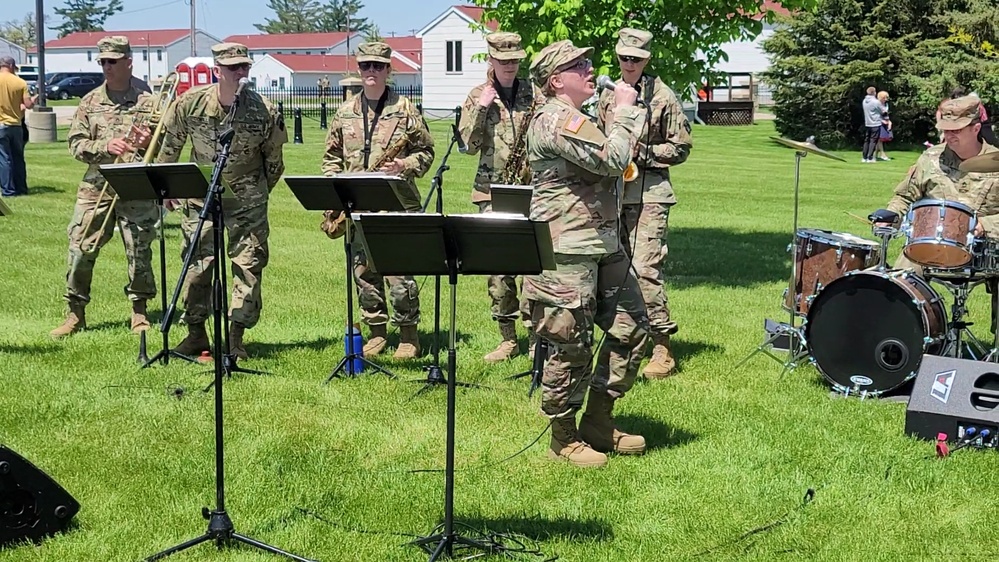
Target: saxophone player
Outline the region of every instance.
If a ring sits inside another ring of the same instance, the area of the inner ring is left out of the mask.
[[[645,30],[627,28],[619,30],[619,39],[615,49],[621,70],[620,84],[625,83],[636,89],[645,100],[651,114],[638,135],[638,144],[633,162],[637,165],[637,175],[631,179],[625,173],[621,228],[622,242],[629,251],[647,307],[654,346],[652,357],[642,373],[648,379],[664,378],[673,374],[676,364],[669,345],[669,336],[677,331],[677,324],[671,317],[665,288],[663,267],[668,251],[666,241],[670,209],[677,202],[671,185],[670,168],[684,162],[692,149],[691,128],[673,91],[657,77],[644,72],[651,55],[649,48],[653,35]],[[598,107],[598,125],[607,134],[613,122],[615,97],[613,91],[605,90],[600,97]]]
[[[397,193],[407,210],[413,212],[421,211],[420,195],[414,178],[423,177],[434,160],[434,142],[420,112],[408,98],[401,96],[388,86],[392,52],[390,46],[382,42],[366,42],[358,45],[356,59],[362,81],[362,91],[340,106],[329,126],[321,172],[328,176],[343,172],[375,171],[398,176],[406,180],[409,190]],[[388,282],[393,311],[392,322],[400,328],[400,343],[394,355],[395,359],[409,359],[421,355],[417,329],[420,318],[419,288],[412,276],[383,276],[368,270],[363,250],[356,249],[353,258],[355,279],[362,316],[371,333],[363,348],[364,356],[379,355],[387,346],[387,324],[389,320],[384,284]]]
[[[477,86],[470,91],[462,107],[459,132],[468,148],[467,154],[479,154],[479,162],[471,200],[483,213],[491,211],[490,184],[505,184],[528,185],[532,176],[526,157],[526,130],[536,108],[543,97],[541,91],[529,81],[517,78],[521,61],[527,57],[521,46],[521,37],[515,33],[495,32],[486,36],[489,69],[486,82]],[[512,276],[490,276],[488,280],[488,291],[492,301],[492,317],[499,325],[501,340],[497,348],[483,357],[488,362],[500,362],[520,354],[515,333],[518,312],[530,336],[529,348],[533,357],[534,338],[527,301],[523,298],[518,303],[516,278]]]

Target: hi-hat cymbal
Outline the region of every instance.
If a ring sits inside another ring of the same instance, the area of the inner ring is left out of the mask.
[[[815,144],[808,142],[804,142],[794,141],[779,137],[769,137],[774,141],[785,146],[812,153],[821,156],[840,161],[845,162],[847,161],[843,158],[818,148]]]
[[[959,166],[959,170],[965,172],[977,172],[986,173],[999,172],[999,152],[991,152],[972,157],[962,162]]]

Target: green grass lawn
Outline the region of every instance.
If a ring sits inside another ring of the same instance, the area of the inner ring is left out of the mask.
[[[458,377],[489,388],[458,390],[455,517],[473,527],[520,534],[549,556],[578,561],[785,559],[850,560],[995,560],[999,552],[996,452],[966,450],[944,460],[934,458],[933,445],[903,435],[905,403],[831,399],[825,378],[811,365],[781,377],[779,365],[761,354],[739,369],[733,368],[763,340],[763,318],[787,319],[779,302],[789,274],[795,152],[770,142],[771,122],[746,127],[693,129],[694,153],[673,175],[679,202],[672,213],[667,272],[670,303],[681,329],[674,339],[681,372],[663,383],[639,382],[617,409],[620,426],[645,435],[651,448],[643,458],[614,457],[606,470],[584,471],[546,460],[547,435],[529,447],[547,425],[523,380],[504,379],[530,367],[527,355],[495,367],[480,359],[497,343],[484,278],[461,278],[458,292]],[[213,396],[200,390],[212,379],[203,367],[176,362],[140,371],[137,366],[138,339],[126,329],[125,260],[116,236],[97,264],[88,330],[64,341],[52,342],[46,334],[62,320],[67,225],[84,165],[73,160],[62,143],[27,146],[31,196],[8,201],[16,214],[0,221],[5,263],[0,280],[0,371],[2,379],[0,440],[51,475],[83,504],[72,531],[36,545],[0,551],[0,561],[133,561],[206,531],[199,509],[215,504]],[[427,556],[405,541],[432,530],[443,515],[443,474],[445,451],[445,392],[441,388],[412,399],[429,358],[433,324],[433,279],[421,279],[423,360],[409,364],[378,358],[400,378],[373,375],[321,384],[342,355],[345,314],[343,246],[320,232],[321,214],[305,211],[282,182],[271,196],[271,260],[263,278],[264,306],[260,325],[248,333],[249,368],[267,370],[268,376],[237,374],[225,384],[227,506],[238,531],[318,561],[419,561]],[[864,166],[858,151],[841,153],[846,164],[810,155],[802,161],[800,226],[848,232],[872,239],[868,227],[852,217],[883,206],[917,153],[892,153],[893,161]],[[470,192],[476,159],[454,153],[443,185],[446,213],[471,213]],[[286,147],[287,174],[318,174],[324,132],[307,119],[303,144]],[[254,550],[201,545],[172,560],[263,561],[277,558]],[[181,263],[178,214],[170,215],[167,231],[168,287],[172,292]],[[987,295],[979,288],[970,304],[978,333],[988,336]],[[449,122],[434,123],[438,161],[420,184],[424,196],[448,141]],[[744,533],[779,520],[782,524],[738,541]],[[150,356],[161,347],[158,329],[149,338]],[[186,331],[179,326],[169,333],[175,345]],[[169,393],[176,384],[188,390],[179,400]],[[449,316],[445,283],[442,327]],[[802,507],[802,498],[811,487],[815,499]],[[902,242],[894,241],[890,258],[897,256]]]

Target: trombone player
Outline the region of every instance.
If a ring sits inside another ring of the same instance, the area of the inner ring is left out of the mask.
[[[93,269],[100,250],[112,237],[115,225],[119,228],[128,264],[128,283],[123,289],[132,304],[131,328],[136,334],[149,328],[146,307],[147,300],[155,297],[156,289],[152,265],[151,245],[155,237],[155,225],[161,215],[156,201],[117,201],[113,189],[107,185],[99,169],[100,165],[137,159],[137,152],[148,147],[151,136],[147,121],[152,111],[152,96],[132,85],[132,61],[130,45],[125,36],[109,36],[99,40],[97,61],[104,73],[105,83],[82,97],[68,133],[69,150],[76,159],[87,164],[88,168],[78,187],[76,206],[68,228],[69,248],[66,299],[69,310],[64,322],[50,333],[51,337],[62,338],[86,328],[85,306],[90,302]]]

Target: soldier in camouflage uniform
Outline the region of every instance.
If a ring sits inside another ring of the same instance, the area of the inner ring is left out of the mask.
[[[222,176],[227,194],[223,199],[223,212],[228,233],[227,248],[233,277],[230,313],[229,351],[238,358],[248,358],[243,340],[245,330],[257,325],[262,307],[261,285],[262,272],[269,260],[269,236],[268,205],[269,195],[284,172],[283,147],[289,137],[282,117],[268,99],[250,89],[244,89],[232,124],[235,134]],[[245,46],[237,43],[221,43],[212,47],[217,83],[194,88],[181,95],[166,113],[163,120],[163,139],[157,162],[177,162],[188,139],[193,146],[191,161],[210,166],[220,149],[218,135],[228,127],[227,116],[234,101],[239,80],[247,76],[252,63]],[[192,240],[204,201],[200,198],[183,201],[183,256],[191,243],[197,244],[196,259],[187,272],[184,295],[185,320],[189,335],[175,348],[178,353],[196,355],[211,348],[204,323],[211,314],[210,304],[214,247],[211,221],[206,221],[199,240]]]
[[[368,42],[358,45],[356,56],[363,84],[363,90],[340,107],[330,123],[322,165],[323,174],[330,176],[343,172],[375,171],[399,176],[407,181],[408,190],[397,193],[407,211],[420,213],[422,206],[415,178],[422,177],[428,170],[434,159],[433,140],[420,112],[410,100],[398,94],[386,85],[391,69],[391,48],[383,42]],[[362,350],[365,356],[379,355],[387,346],[387,324],[389,319],[384,286],[387,281],[393,310],[392,322],[400,328],[400,343],[394,355],[396,359],[416,358],[421,353],[417,329],[420,318],[419,288],[412,276],[383,276],[369,270],[363,252],[355,245],[354,270],[359,303],[364,321],[370,327],[371,335]],[[375,170],[370,169],[383,159],[383,154],[401,146],[401,152]]]
[[[131,49],[126,37],[109,35],[98,42],[98,62],[102,67],[106,82],[82,97],[68,133],[69,150],[76,159],[88,164],[88,169],[79,185],[74,213],[68,228],[69,247],[66,300],[70,309],[64,323],[50,333],[58,339],[86,328],[85,307],[89,303],[94,266],[101,248],[111,239],[116,225],[120,231],[128,264],[128,283],[123,290],[132,303],[131,330],[137,333],[148,329],[150,325],[146,314],[146,302],[157,294],[152,266],[151,245],[155,237],[155,226],[160,214],[156,201],[119,201],[111,208],[115,192],[109,185],[104,197],[99,197],[105,181],[99,170],[99,165],[140,159],[136,152],[147,147],[150,139],[148,120],[152,105],[150,96],[131,85],[132,68]],[[103,230],[99,230],[109,213],[113,215]]]
[[[626,434],[615,427],[612,415],[614,403],[630,389],[636,377],[648,331],[648,319],[644,301],[620,240],[617,183],[634,151],[643,113],[635,105],[636,91],[626,84],[615,89],[615,112],[606,136],[579,109],[594,94],[591,48],[577,48],[569,41],[560,41],[541,49],[530,67],[534,79],[548,99],[535,115],[528,131],[528,154],[534,188],[530,219],[549,223],[557,269],[524,279],[523,292],[532,303],[533,323],[538,336],[551,342],[554,348],[544,367],[541,413],[551,418],[552,435],[549,456],[582,467],[602,467],[608,462],[605,453],[640,454],[646,449],[643,436]],[[606,335],[591,378],[590,367],[593,357],[593,329],[596,324]],[[586,409],[577,428],[576,414],[583,404],[588,382],[589,390]]]
[[[974,236],[999,239],[999,173],[962,172],[958,168],[963,161],[977,155],[999,151],[999,148],[990,145],[979,138],[981,126],[979,100],[975,95],[946,100],[941,104],[936,125],[942,132],[944,142],[927,149],[909,170],[907,175],[897,186],[887,208],[888,213],[876,211],[876,226],[887,226],[893,223],[882,220],[893,212],[896,227],[912,204],[923,199],[951,200],[967,205],[978,214]],[[894,268],[911,270],[919,276],[923,275],[923,268],[900,254]],[[988,282],[987,287],[992,295],[992,306],[994,311],[999,295],[994,282]],[[993,319],[992,332],[996,330]]]
[[[483,213],[492,211],[489,184],[526,185],[530,184],[530,169],[525,156],[526,129],[535,109],[543,103],[541,91],[528,81],[522,81],[517,78],[520,61],[527,57],[521,46],[521,37],[515,33],[497,32],[486,36],[490,68],[486,82],[472,89],[462,107],[459,131],[471,155],[480,154],[479,162],[471,200]],[[488,277],[487,286],[492,302],[492,318],[498,322],[502,340],[497,348],[484,357],[487,362],[500,362],[520,354],[516,337],[516,320],[518,316],[517,277],[496,275]],[[530,324],[530,314],[526,298],[519,301],[519,314],[530,335],[529,349],[533,358],[534,334]],[[520,167],[516,161],[511,162],[511,156],[519,157]]]
[[[683,163],[689,155],[692,145],[689,124],[673,91],[657,77],[644,72],[651,54],[647,49],[653,38],[652,34],[643,30],[626,28],[619,31],[619,39],[615,49],[623,73],[617,84],[627,83],[637,90],[650,109],[638,134],[639,141],[634,158],[638,177],[624,183],[622,222],[622,240],[631,255],[647,307],[654,346],[652,358],[643,371],[644,377],[652,379],[665,378],[673,373],[676,365],[669,346],[669,336],[677,331],[677,324],[671,317],[664,282],[663,266],[668,252],[667,241],[669,213],[676,200],[671,184],[670,167]],[[605,132],[613,119],[614,109],[614,93],[609,89],[603,91],[598,104],[598,123]]]

